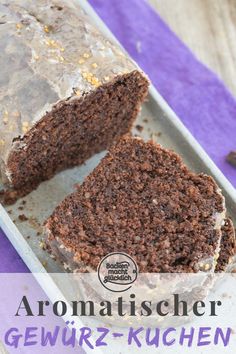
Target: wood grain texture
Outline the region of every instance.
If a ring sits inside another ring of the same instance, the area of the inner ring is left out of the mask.
[[[236,0],[149,0],[150,3],[157,11],[170,27],[196,55],[204,64],[210,68],[221,78],[236,98]]]

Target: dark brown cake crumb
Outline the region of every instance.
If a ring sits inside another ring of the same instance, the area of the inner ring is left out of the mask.
[[[20,214],[18,217],[19,220],[23,222],[28,220],[28,219],[24,214]]]
[[[141,133],[143,131],[144,127],[140,125],[136,125],[135,128]]]
[[[224,213],[224,202],[217,185],[211,177],[201,174],[194,174],[184,165],[180,157],[173,152],[165,149],[153,142],[146,143],[141,139],[129,137],[125,137],[109,151],[97,167],[86,179],[79,189],[66,198],[56,209],[45,225],[49,236],[47,241],[57,256],[63,248],[70,249],[74,263],[73,267],[80,269],[85,267],[95,269],[102,257],[111,252],[124,251],[135,259],[141,272],[195,272],[202,269],[210,271],[214,265],[214,258],[218,250],[221,234],[220,229],[216,229],[216,216]]]
[[[25,191],[15,190],[9,189],[5,189],[7,190],[2,190],[0,194],[0,202],[5,205],[10,205],[14,204],[17,200],[19,198],[22,196],[22,193],[25,194],[26,194]]]
[[[231,151],[227,156],[226,158],[227,162],[228,162],[234,167],[236,167],[236,151]]]

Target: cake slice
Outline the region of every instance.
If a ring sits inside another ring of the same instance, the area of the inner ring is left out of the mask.
[[[219,255],[221,239],[221,224],[225,217],[225,210],[224,199],[218,187],[212,178],[208,176],[191,172],[176,153],[165,149],[153,142],[145,142],[140,139],[127,136],[121,139],[118,144],[112,147],[110,151],[79,188],[65,199],[55,210],[46,223],[47,236],[47,242],[53,254],[69,267],[73,271],[95,271],[102,257],[109,253],[118,251],[125,252],[135,259],[141,272],[183,272],[214,271],[216,260]]]
[[[6,0],[0,6],[0,44],[1,56],[0,61],[1,69],[0,92],[0,176],[9,192],[4,194],[6,203],[31,191],[42,181],[50,178],[57,172],[66,168],[81,164],[94,154],[107,148],[118,138],[129,131],[143,101],[147,94],[148,86],[148,79],[127,56],[118,45],[112,42],[99,31],[80,7],[77,1],[56,1],[40,0],[36,1],[18,0]]]
[[[236,257],[236,248],[235,231],[233,223],[231,219],[228,218],[224,220],[224,223],[222,227],[222,234],[221,247],[215,271],[218,272],[222,272],[226,271],[229,272],[236,268],[236,263],[235,265]]]

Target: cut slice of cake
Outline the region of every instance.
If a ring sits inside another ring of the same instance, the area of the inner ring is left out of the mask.
[[[102,257],[109,253],[118,251],[125,252],[135,259],[141,272],[181,272],[214,271],[216,260],[219,255],[221,239],[221,224],[225,217],[225,210],[224,199],[218,187],[212,178],[203,174],[197,174],[190,171],[176,153],[165,149],[153,142],[145,142],[140,139],[127,136],[121,139],[118,144],[112,147],[110,151],[79,188],[59,205],[46,223],[46,228],[48,236],[47,242],[53,253],[73,271],[95,271]]]
[[[222,236],[220,252],[215,271],[218,272],[225,272],[223,271],[229,272],[236,268],[236,263],[235,265],[236,257],[236,248],[235,231],[233,223],[231,219],[228,218],[224,220],[224,224],[222,227]]]
[[[77,1],[46,1],[6,0],[0,7],[0,47],[1,51],[0,110],[0,175],[7,188],[11,187],[13,191],[4,195],[7,202],[19,195],[23,195],[35,188],[41,181],[51,178],[56,172],[66,168],[81,164],[94,154],[107,148],[118,138],[129,131],[148,90],[148,79],[124,53],[118,45],[113,43],[98,30],[80,7]]]

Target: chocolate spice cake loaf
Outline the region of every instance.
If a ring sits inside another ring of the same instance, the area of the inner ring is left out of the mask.
[[[224,199],[214,180],[208,176],[191,172],[183,163],[180,157],[174,152],[167,150],[152,142],[145,142],[138,138],[123,137],[117,145],[113,146],[108,154],[75,192],[67,197],[55,210],[51,217],[46,221],[47,242],[53,254],[68,266],[73,271],[95,271],[102,257],[111,252],[124,251],[135,259],[141,272],[180,272],[215,271],[216,262],[219,256],[221,240],[221,226],[225,217],[225,210]],[[222,265],[226,263],[223,259]]]
[[[0,65],[1,69],[0,88],[0,174],[3,182],[15,190],[7,196],[14,198],[19,194],[23,195],[35,188],[42,181],[48,179],[60,170],[80,164],[94,154],[109,147],[113,141],[129,131],[147,93],[148,81],[144,75],[116,44],[112,43],[98,31],[76,1],[44,0],[33,1],[27,0],[5,0],[0,3]]]

